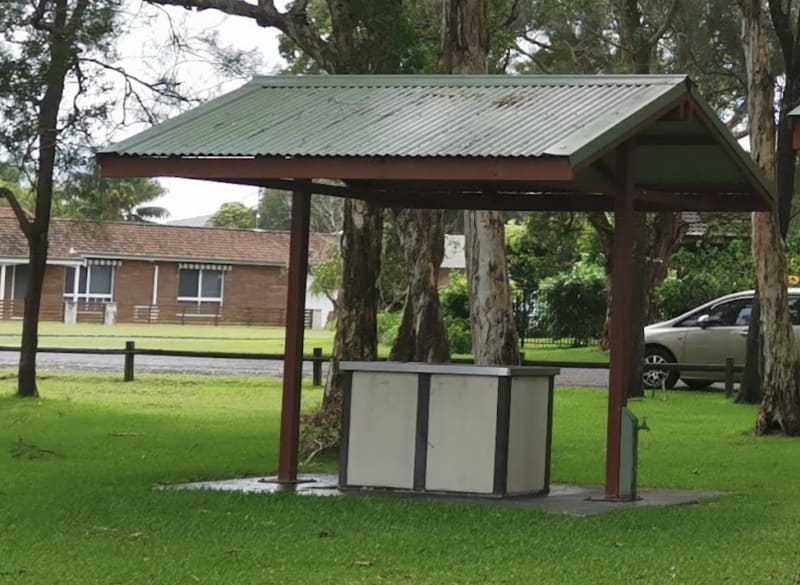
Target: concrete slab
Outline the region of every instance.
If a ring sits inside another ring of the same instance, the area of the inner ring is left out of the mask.
[[[505,498],[405,492],[382,490],[338,490],[338,476],[331,474],[302,476],[297,484],[279,484],[276,477],[254,477],[212,481],[205,481],[169,486],[163,489],[227,491],[246,493],[271,494],[283,492],[295,493],[300,496],[381,497],[398,497],[431,501],[451,502],[541,510],[552,513],[583,517],[603,514],[626,509],[654,506],[667,506],[699,504],[710,499],[723,496],[724,492],[651,488],[639,489],[639,500],[627,502],[612,502],[603,500],[603,486],[585,486],[561,484],[552,484],[548,495],[509,497]]]

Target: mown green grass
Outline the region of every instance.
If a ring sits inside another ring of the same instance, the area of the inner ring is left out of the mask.
[[[800,571],[798,545],[800,469],[798,440],[751,436],[755,409],[730,404],[719,394],[671,392],[666,401],[648,398],[630,405],[639,416],[647,416],[651,432],[641,434],[640,477],[643,485],[724,490],[732,494],[697,506],[633,509],[593,518],[560,517],[537,511],[389,498],[308,498],[153,490],[154,484],[265,473],[275,471],[280,383],[273,380],[232,378],[144,377],[130,384],[85,376],[48,378],[41,382],[42,400],[21,400],[11,396],[13,380],[0,381],[0,583],[44,584],[339,583],[437,584],[768,583],[794,584]],[[557,389],[552,475],[556,482],[600,483],[603,478],[605,394],[601,391]],[[306,391],[307,406],[319,399],[319,391]],[[334,463],[327,461],[312,469],[332,469]]]
[[[111,326],[88,324],[66,325],[54,322],[42,322],[40,326],[40,346],[47,347],[123,348],[126,340],[133,340],[140,348],[203,351],[217,351],[263,353],[282,353],[284,346],[284,327],[224,325],[134,324],[118,324]],[[310,353],[313,347],[322,347],[326,355],[332,351],[334,331],[324,330],[305,330],[305,350]],[[2,321],[0,325],[0,345],[18,346],[21,330],[21,322]]]

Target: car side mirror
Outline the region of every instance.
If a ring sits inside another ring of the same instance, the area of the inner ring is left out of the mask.
[[[697,323],[700,328],[706,328],[712,325],[713,324],[708,314],[703,314],[697,318]]]

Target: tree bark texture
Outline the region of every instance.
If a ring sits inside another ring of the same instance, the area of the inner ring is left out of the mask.
[[[340,411],[343,383],[339,362],[343,360],[369,361],[377,359],[377,329],[378,277],[380,270],[383,219],[382,210],[359,200],[349,199],[345,201],[344,224],[341,242],[342,270],[342,280],[345,284],[339,293],[338,318],[331,366],[329,370],[322,410]]]
[[[778,212],[781,236],[786,239],[790,223],[795,180],[795,167],[797,159],[797,153],[792,144],[792,121],[788,114],[800,101],[800,31],[791,12],[791,3],[786,3],[782,0],[769,0],[768,4],[772,24],[780,47],[784,65],[784,80],[781,98],[776,154],[776,178],[779,201]]]
[[[18,396],[38,397],[36,359],[38,347],[39,314],[44,276],[48,252],[48,235],[53,193],[55,165],[58,142],[58,115],[64,92],[65,80],[75,58],[71,45],[82,24],[88,0],[75,1],[71,14],[67,1],[55,2],[52,8],[52,22],[47,25],[48,37],[49,61],[45,75],[45,87],[38,109],[38,156],[36,178],[36,193],[35,216],[30,222],[18,213],[18,220],[29,244],[30,279],[26,293],[18,375]]]
[[[800,435],[800,377],[788,304],[784,243],[780,236],[776,212],[753,213],[752,249],[758,265],[757,272],[759,301],[761,313],[760,328],[762,353],[761,362],[762,401],[756,424],[756,434],[765,434],[776,431],[789,435]]]
[[[759,325],[761,348],[761,377],[762,403],[756,422],[756,433],[761,434],[777,431],[791,435],[800,435],[800,373],[788,305],[787,276],[785,246],[781,236],[778,211],[757,212],[752,215],[752,248],[755,264],[761,317]],[[771,178],[775,174],[776,131],[773,112],[775,79],[770,68],[769,44],[766,26],[766,17],[761,0],[740,0],[742,15],[742,37],[747,73],[751,155],[762,170]]]
[[[392,348],[389,358],[396,361],[445,362],[451,359],[446,329],[443,322],[438,290],[438,280],[439,268],[444,257],[444,237],[441,210],[429,210],[401,209],[394,212],[397,231],[404,253],[405,261],[409,271],[408,286],[403,315],[397,338]]]
[[[645,251],[648,244],[648,237],[646,217],[643,213],[633,212],[633,221],[634,251],[632,264],[634,277],[631,298],[637,310],[634,311],[634,318],[631,324],[632,330],[628,333],[631,337],[632,352],[634,356],[631,363],[627,385],[627,397],[644,397],[643,373],[644,327],[651,295],[644,277],[648,263]]]
[[[760,328],[761,316],[758,287],[756,282],[756,293],[754,297],[746,339],[745,366],[740,383],[740,387],[735,402],[742,404],[760,404],[762,399],[761,390],[761,380],[763,367],[760,337]]]
[[[505,251],[504,223],[502,213],[494,211],[465,211],[465,238],[466,270],[470,296],[470,317],[473,341],[473,354],[476,364],[515,364],[519,362],[517,331],[514,322]],[[446,0],[444,8],[444,22],[439,67],[440,72],[456,74],[486,74],[488,70],[487,58],[489,49],[488,22],[489,7],[487,0]]]
[[[501,213],[485,213],[466,212],[465,248],[470,301],[470,319],[473,341],[473,354],[476,365],[519,364],[518,339],[513,314],[505,255],[504,230],[503,219]]]

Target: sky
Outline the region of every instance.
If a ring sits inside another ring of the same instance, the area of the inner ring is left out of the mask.
[[[139,0],[129,0],[130,18],[147,24],[120,38],[118,46],[121,57],[120,64],[129,70],[141,72],[143,77],[153,79],[153,68],[158,67],[159,53],[163,52],[169,38],[170,26],[186,30],[189,34],[211,30],[216,31],[222,44],[259,53],[262,63],[259,74],[276,73],[284,64],[278,52],[278,33],[273,29],[263,29],[246,18],[228,17],[216,11],[190,12],[184,9],[171,7],[159,8],[141,4]],[[152,204],[167,208],[170,213],[167,221],[212,214],[225,202],[238,201],[250,206],[257,202],[257,189],[253,187],[228,185],[214,182],[160,177],[159,181],[168,192]],[[186,87],[197,94],[213,96],[228,92],[245,83],[243,79],[226,79],[205,63],[197,60],[180,64],[177,70],[179,78]],[[140,126],[126,128],[114,136],[114,141],[121,140],[144,129]],[[286,2],[276,2],[280,6]]]

